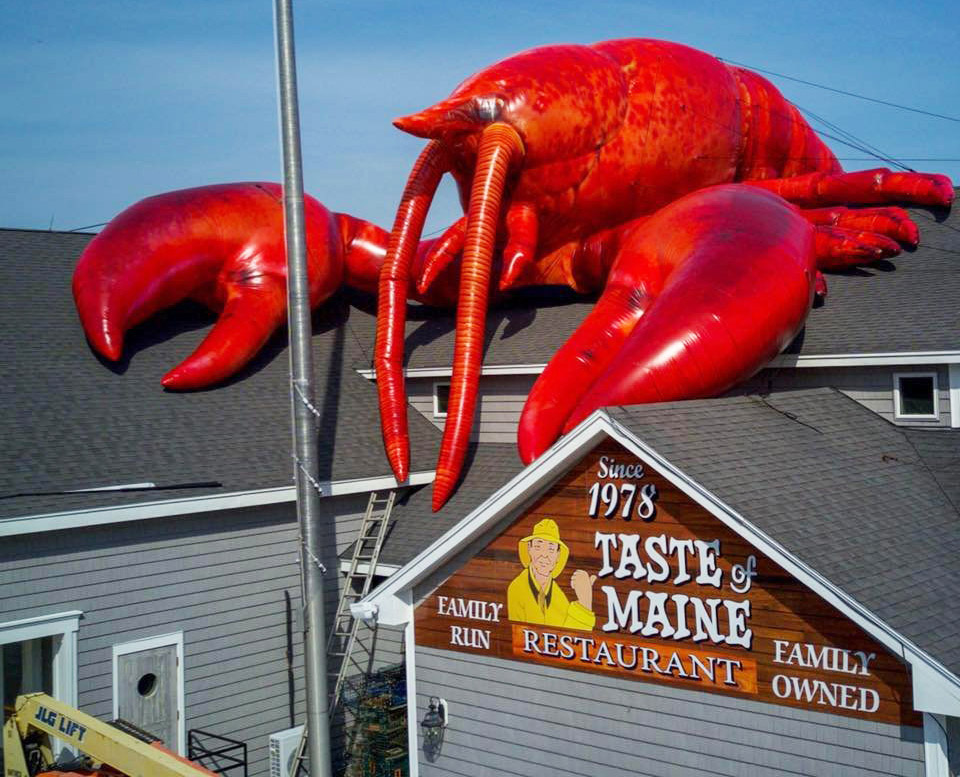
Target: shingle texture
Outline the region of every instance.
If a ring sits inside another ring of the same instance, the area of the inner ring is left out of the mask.
[[[925,463],[931,475],[935,478],[946,495],[957,509],[960,510],[960,429],[941,430],[907,429],[905,433],[919,455]]]
[[[948,431],[917,433],[900,430],[835,390],[816,390],[611,409],[611,416],[657,452],[795,555],[956,673],[960,675],[960,617],[955,598],[960,586],[960,514],[931,471],[931,458],[942,456],[939,471],[944,474],[957,463],[949,451],[958,451],[958,433]]]
[[[122,361],[116,366],[97,359],[85,341],[74,309],[70,286],[74,263],[92,236],[0,229],[0,287],[4,288],[3,314],[0,318],[0,408],[0,495],[52,491],[149,481],[161,484],[219,480],[223,487],[194,490],[0,498],[0,518],[292,485],[289,383],[285,336],[278,336],[237,379],[213,391],[169,393],[158,383],[165,372],[190,353],[208,330],[212,315],[195,305],[183,305],[131,332]],[[341,299],[327,306],[315,319],[314,352],[320,435],[320,479],[339,480],[390,474],[380,436],[375,386],[355,373],[367,360],[347,323],[355,311]],[[409,413],[413,462],[431,470],[440,439],[437,429],[413,410]]]
[[[788,351],[808,355],[958,350],[960,340],[960,207],[948,212],[909,208],[921,231],[920,246],[897,257],[845,273],[828,274],[829,293],[825,304],[811,311],[805,329]],[[593,302],[574,299],[569,293],[536,292],[530,304],[522,301],[494,308],[488,313],[484,365],[545,364],[592,309]],[[445,312],[412,307],[406,326],[407,365],[412,368],[445,367],[452,365],[454,322]],[[351,325],[363,343],[373,344],[375,306],[368,303],[351,318]]]
[[[432,486],[423,487],[408,493],[395,503],[392,514],[392,520],[381,552],[380,563],[399,566],[408,562],[487,499],[524,468],[513,444],[480,444],[472,446],[468,454],[464,477],[453,496],[440,512],[434,514],[431,508]],[[352,546],[340,557],[349,558],[352,553]]]

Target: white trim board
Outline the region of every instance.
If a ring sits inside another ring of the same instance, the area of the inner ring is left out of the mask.
[[[960,351],[920,351],[916,352],[892,352],[837,354],[816,354],[806,355],[782,354],[774,358],[767,366],[778,368],[790,367],[803,368],[856,366],[889,366],[945,364],[960,364]]]
[[[401,567],[388,564],[378,563],[375,568],[375,577],[388,577],[396,573]],[[339,568],[341,572],[345,574],[350,572],[351,564],[350,560],[341,559]],[[357,565],[356,572],[363,575],[369,574],[369,563]]]
[[[376,608],[379,622],[389,625],[403,625],[412,612],[402,599],[405,594],[499,520],[532,500],[607,435],[632,452],[648,465],[660,471],[672,484],[867,632],[912,667],[915,710],[960,717],[960,679],[935,659],[880,619],[849,595],[792,554],[773,538],[759,529],[620,425],[605,410],[597,410],[571,433],[559,441],[539,459],[520,473],[361,601]]]
[[[119,718],[118,660],[120,656],[161,647],[174,646],[176,650],[177,660],[178,745],[175,752],[184,757],[186,750],[186,729],[183,631],[170,633],[136,640],[112,646],[111,670],[112,674],[112,718]]]
[[[121,505],[0,519],[0,537],[101,525],[281,503],[296,501],[296,488],[291,486],[280,487],[141,503],[130,505]],[[404,483],[398,483],[393,476],[354,479],[319,483],[324,496],[338,496],[408,486],[426,485],[434,481],[434,471],[412,473]]]
[[[404,598],[405,604],[409,611],[403,632],[405,664],[405,676],[407,700],[407,724],[409,777],[419,777],[419,723],[417,719],[417,704],[415,627],[413,613],[412,591],[408,590]]]
[[[546,368],[546,362],[529,364],[483,365],[481,369],[481,375],[521,375],[540,374]],[[404,376],[408,378],[441,377],[452,377],[452,367],[442,367],[430,367],[408,368],[404,369]],[[369,380],[376,380],[376,372],[374,368],[356,369],[359,375]]]
[[[960,351],[918,351],[914,352],[888,352],[833,354],[780,354],[766,366],[772,368],[805,368],[859,366],[884,366],[946,364],[960,364]],[[546,368],[546,363],[521,363],[504,365],[482,365],[481,375],[523,375],[540,374]],[[452,367],[447,366],[406,368],[404,373],[407,378],[451,377]],[[369,380],[376,380],[375,368],[355,370],[359,375]]]

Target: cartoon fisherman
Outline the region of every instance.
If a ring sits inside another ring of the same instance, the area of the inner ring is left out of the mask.
[[[597,577],[582,570],[574,571],[569,582],[577,601],[570,602],[555,580],[563,571],[570,553],[568,546],[560,540],[558,524],[552,519],[543,519],[535,525],[532,533],[518,542],[519,558],[525,569],[509,584],[507,591],[508,618],[512,621],[526,622],[579,630],[592,630],[597,618],[592,610],[592,587]]]

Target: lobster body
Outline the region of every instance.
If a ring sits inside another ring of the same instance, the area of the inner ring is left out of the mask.
[[[840,171],[839,163],[795,108],[766,79],[687,46],[660,40],[624,39],[587,46],[548,46],[515,55],[464,81],[444,102],[396,122],[399,127],[419,136],[441,139],[451,147],[451,169],[466,208],[476,162],[475,136],[465,134],[491,120],[508,123],[519,133],[525,148],[524,164],[510,190],[511,202],[535,204],[539,223],[538,257],[548,257],[560,246],[655,211],[689,192],[715,184]],[[527,283],[540,282],[535,271],[524,278]]]
[[[439,508],[455,487],[466,455],[483,355],[486,307],[497,291],[533,284],[564,284],[579,292],[602,292],[596,308],[550,363],[533,388],[521,420],[519,443],[524,460],[536,458],[562,431],[601,405],[711,396],[760,370],[802,327],[813,293],[826,294],[821,270],[841,269],[898,253],[902,244],[916,244],[919,231],[898,202],[945,207],[953,201],[953,186],[945,176],[880,169],[848,174],[800,114],[765,78],[678,43],[626,38],[587,46],[548,46],[514,55],[468,78],[444,101],[393,122],[398,128],[429,140],[411,172],[391,232],[307,200],[311,301],[318,305],[342,283],[379,293],[374,357],[385,448],[398,483],[410,472],[403,368],[407,299],[456,307],[456,335],[449,403],[434,491],[434,508]],[[194,389],[224,380],[250,359],[282,321],[285,308],[279,187],[269,184],[233,184],[165,194],[136,204],[116,218],[87,248],[76,271],[74,289],[83,325],[93,346],[108,358],[118,358],[124,329],[183,297],[199,298],[221,313],[218,323],[195,353],[163,379],[167,388]],[[455,178],[466,215],[435,241],[420,241],[425,217],[442,175]],[[845,205],[883,207],[852,210]]]

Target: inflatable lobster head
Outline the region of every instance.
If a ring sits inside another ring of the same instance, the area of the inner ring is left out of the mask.
[[[475,157],[480,136],[486,128],[495,123],[506,124],[514,130],[522,143],[525,168],[557,164],[589,164],[591,156],[619,126],[626,105],[623,76],[619,68],[609,57],[586,47],[577,47],[573,54],[576,61],[572,63],[570,47],[549,46],[528,51],[508,58],[468,78],[445,100],[420,112],[394,120],[395,126],[415,136],[440,140],[456,158],[452,163],[472,161],[461,157]],[[557,65],[562,51],[563,67]]]

